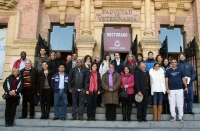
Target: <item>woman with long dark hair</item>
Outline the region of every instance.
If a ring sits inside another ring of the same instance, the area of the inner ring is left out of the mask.
[[[48,69],[48,63],[45,61],[43,61],[42,64],[42,70],[43,71],[39,72],[38,77],[37,94],[37,95],[41,96],[41,115],[40,119],[48,119],[49,117],[49,115],[52,97],[53,91],[51,87],[51,79],[53,75],[53,72]]]
[[[130,69],[130,73],[134,74],[135,69],[136,67],[136,63],[135,58],[133,54],[128,54],[126,57],[126,58],[124,62],[124,66],[128,66]],[[122,71],[123,71],[123,70],[122,69]]]
[[[87,118],[88,116],[87,120],[89,121],[91,120],[96,121],[95,117],[96,111],[97,99],[97,95],[101,94],[100,93],[101,81],[100,73],[98,72],[97,71],[98,65],[96,63],[92,63],[91,68],[93,69],[89,72],[87,72],[86,79],[86,83],[85,81],[86,86],[84,87],[86,87],[85,91],[86,89],[87,99]]]
[[[162,65],[162,60],[163,62],[162,58],[163,59],[161,55],[157,55],[155,61],[160,64],[161,67]]]
[[[139,68],[140,63],[143,62],[144,62],[143,54],[142,53],[138,53],[135,58],[136,62],[136,65],[135,70],[138,70]]]
[[[14,124],[14,120],[16,112],[16,110],[17,106],[21,91],[22,91],[23,87],[24,87],[22,78],[21,78],[19,69],[17,68],[13,68],[12,70],[12,74],[6,78],[3,84],[4,91],[10,96],[8,97],[10,98],[6,99],[5,116],[5,125],[6,127],[13,126]]]
[[[111,61],[111,57],[109,53],[105,54],[104,58],[101,64],[99,69],[99,73],[100,73],[102,79],[103,74],[105,74],[109,69],[109,65]]]
[[[133,96],[134,92],[134,78],[133,74],[132,74],[129,66],[124,66],[123,71],[121,73],[121,88],[125,88],[124,89],[128,95],[128,97],[126,98],[121,98],[122,105],[122,109],[123,121],[131,121],[132,104],[133,97],[134,95]]]
[[[84,58],[83,64],[83,68],[84,68],[88,71],[90,71],[91,70],[92,58],[90,55],[86,55]]]

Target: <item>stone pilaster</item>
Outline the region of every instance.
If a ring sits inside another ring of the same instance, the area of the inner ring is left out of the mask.
[[[93,56],[93,51],[96,44],[96,40],[94,40],[93,36],[91,34],[90,20],[91,10],[91,0],[85,0],[84,5],[84,14],[83,29],[81,33],[81,36],[77,39],[75,40],[76,44],[77,52],[79,56],[79,58],[83,58],[85,55],[89,55]]]

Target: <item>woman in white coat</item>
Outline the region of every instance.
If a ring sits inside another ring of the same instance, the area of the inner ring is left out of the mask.
[[[153,95],[153,105],[154,117],[154,121],[160,121],[160,119],[162,111],[162,104],[163,94],[165,94],[166,90],[165,84],[164,71],[160,66],[160,64],[159,63],[155,63],[154,66],[154,68],[150,69],[149,73],[150,77],[151,89],[151,95]]]
[[[105,53],[104,59],[101,64],[99,68],[99,72],[101,76],[102,79],[103,74],[105,74],[109,69],[109,65],[111,61],[111,57],[109,53],[107,53],[106,55]]]

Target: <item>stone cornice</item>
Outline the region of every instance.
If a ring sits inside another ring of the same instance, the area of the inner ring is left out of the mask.
[[[194,0],[154,0],[155,4],[155,8],[156,10],[167,9],[169,10],[170,20],[170,26],[174,26],[175,20],[177,9],[182,9],[184,11],[188,11],[191,7],[191,2]]]
[[[116,0],[94,0],[94,7],[97,8],[109,7],[118,8],[131,8],[140,9],[141,7],[141,1],[143,0],[118,0],[116,3]]]
[[[8,10],[13,7],[18,3],[18,0],[0,0],[0,10]]]
[[[81,6],[81,1],[79,0],[44,0],[44,5],[46,8],[57,7],[58,7],[59,11],[60,19],[60,24],[65,24],[66,9],[67,7],[71,7],[80,8]]]

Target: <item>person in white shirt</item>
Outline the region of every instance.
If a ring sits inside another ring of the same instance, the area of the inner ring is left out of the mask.
[[[161,68],[159,63],[155,63],[153,68],[150,69],[149,73],[150,77],[151,89],[151,95],[153,95],[153,105],[154,117],[154,121],[160,121],[161,117],[162,109],[162,104],[163,94],[165,94],[166,90],[165,83],[164,70]]]

